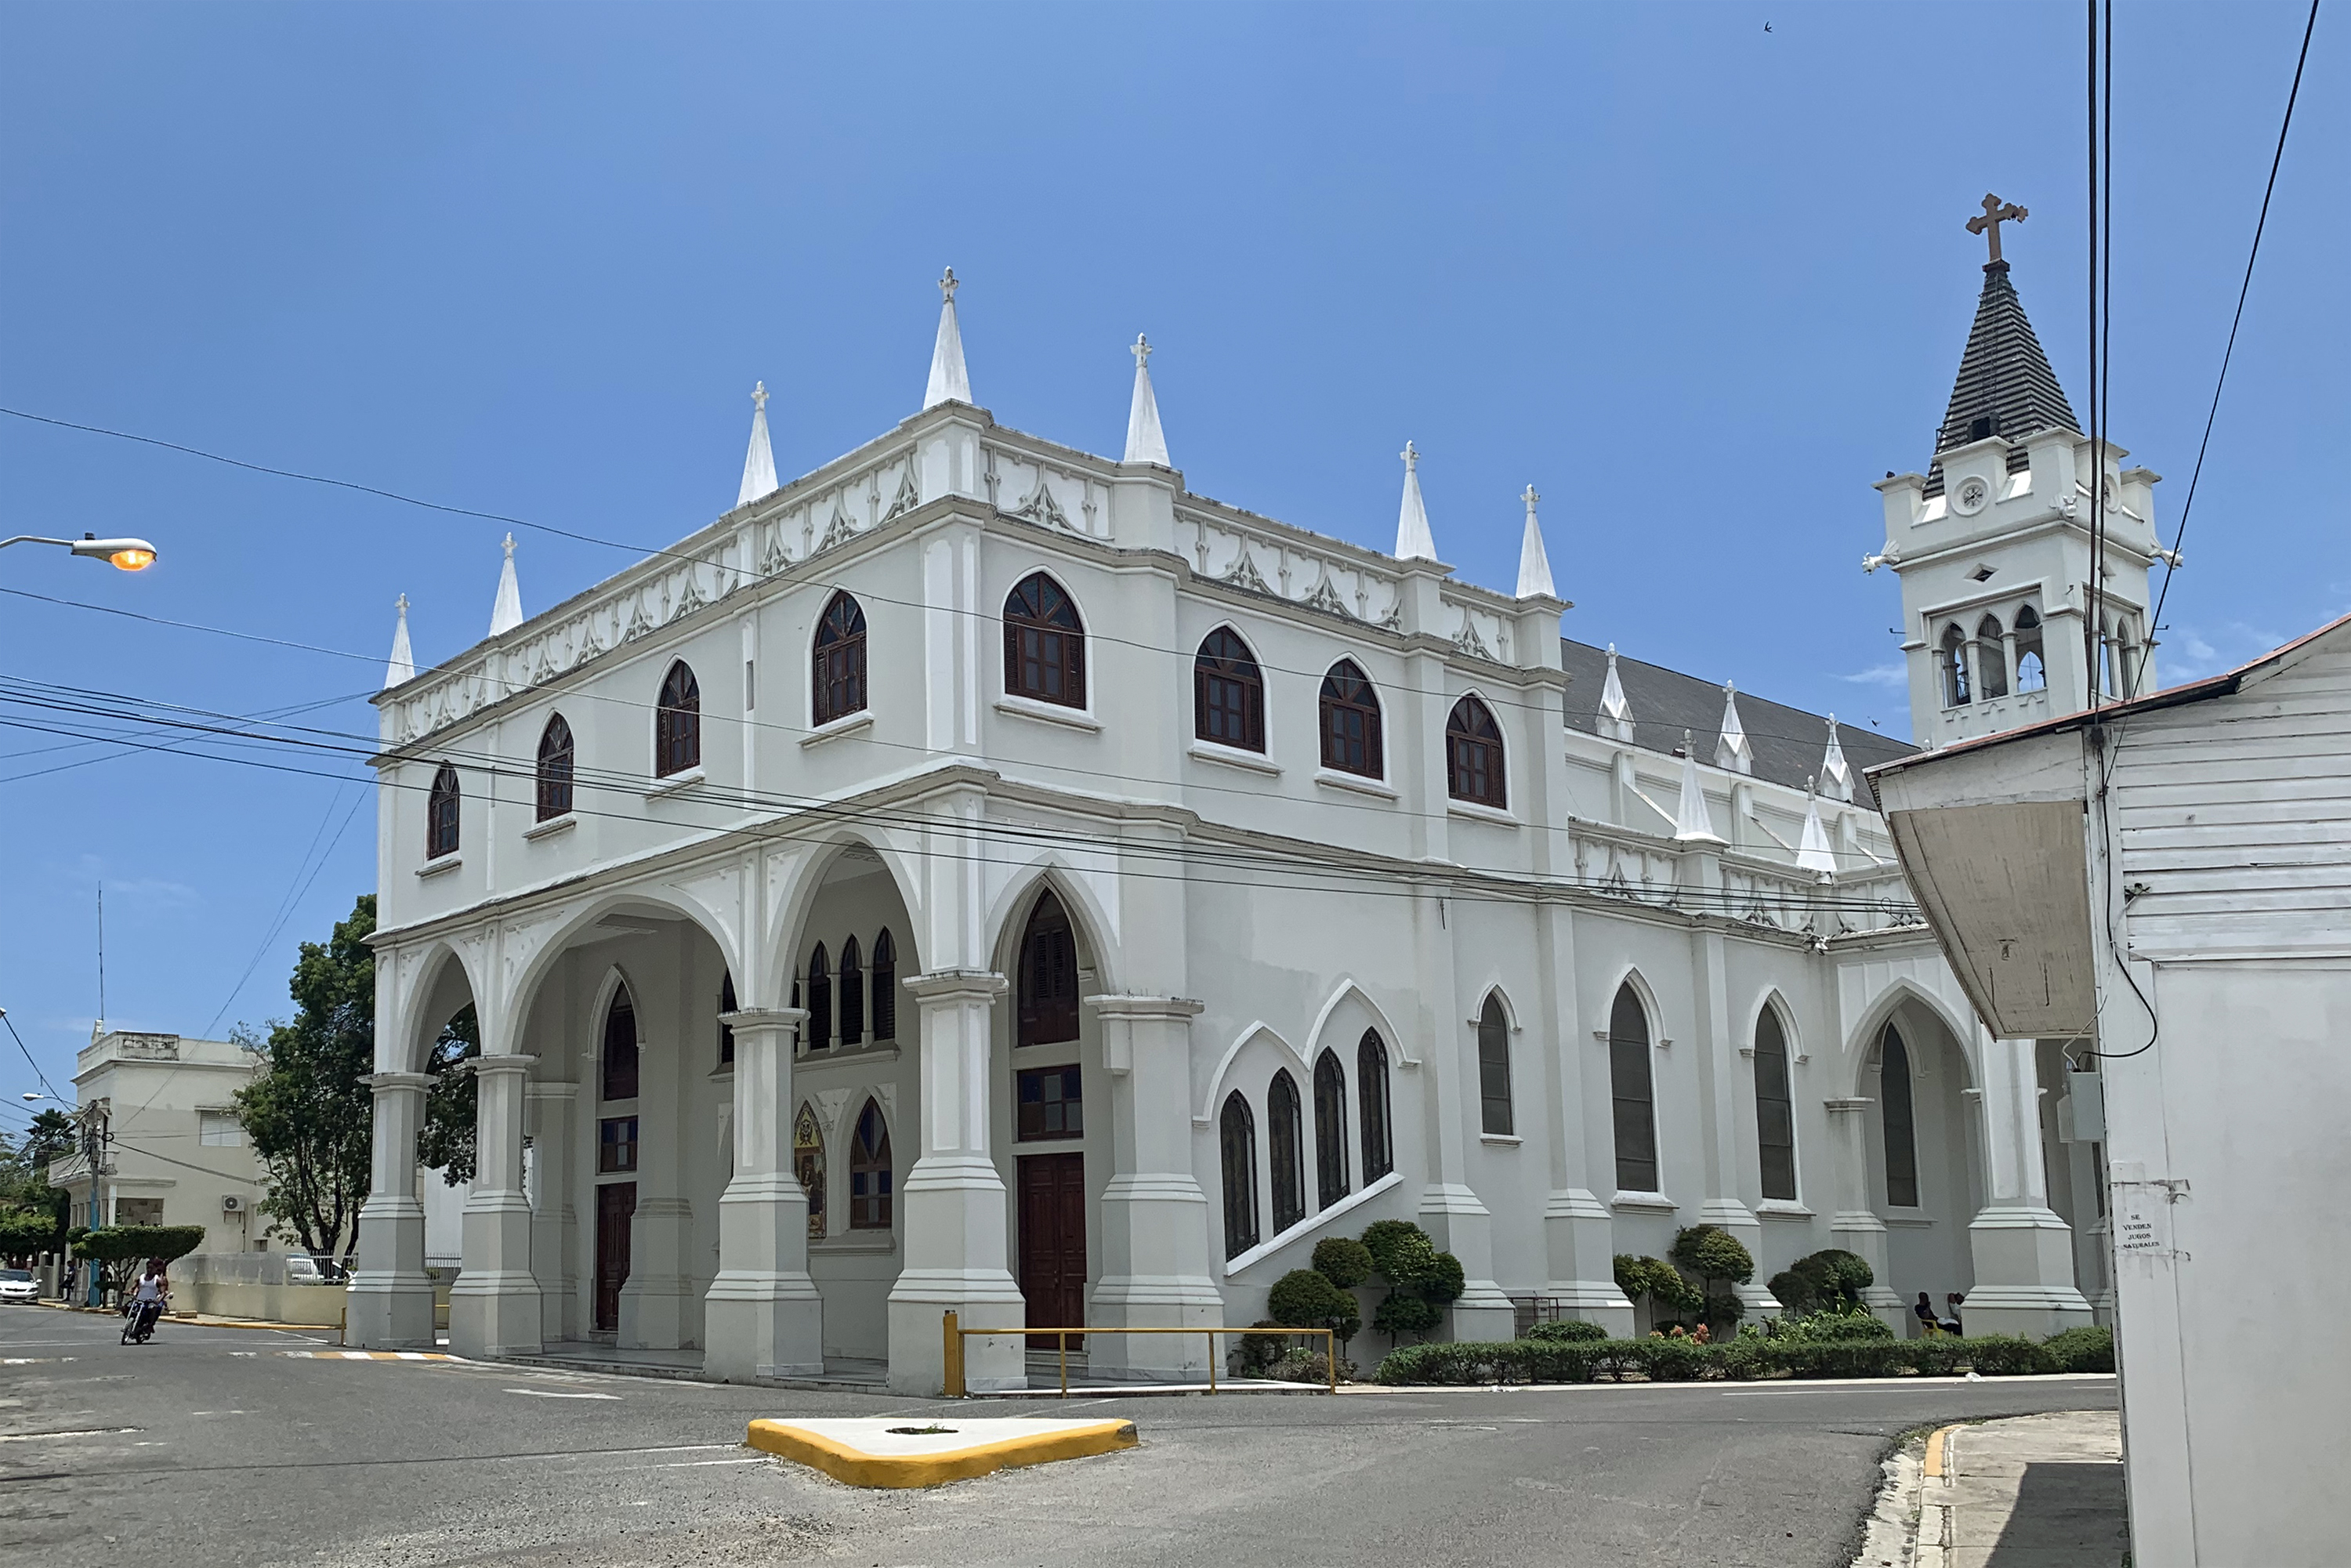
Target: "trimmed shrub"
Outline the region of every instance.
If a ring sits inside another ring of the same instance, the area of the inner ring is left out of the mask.
[[[1384,1385],[1460,1385],[1643,1378],[1659,1382],[1721,1379],[1948,1376],[1968,1368],[1986,1376],[2014,1375],[2049,1369],[2047,1347],[1991,1335],[1973,1342],[1949,1335],[1920,1340],[1853,1339],[1795,1343],[1750,1335],[1725,1343],[1707,1344],[1688,1336],[1633,1341],[1533,1339],[1499,1343],[1423,1343],[1399,1348],[1382,1360],[1374,1379]]]
[[[1434,1249],[1426,1231],[1409,1220],[1387,1219],[1372,1222],[1360,1240],[1371,1257],[1374,1269],[1393,1282],[1400,1282],[1426,1266],[1417,1249],[1425,1248],[1433,1255]]]
[[[1442,1320],[1442,1310],[1415,1292],[1399,1289],[1391,1291],[1375,1311],[1372,1326],[1390,1336],[1393,1343],[1405,1334],[1420,1335],[1437,1326]]]
[[[1823,1295],[1834,1295],[1851,1307],[1861,1306],[1861,1292],[1875,1282],[1874,1272],[1866,1260],[1856,1254],[1841,1249],[1827,1249],[1810,1255],[1797,1262],[1792,1269],[1813,1281],[1817,1291]]]
[[[1466,1275],[1462,1265],[1452,1253],[1440,1251],[1433,1253],[1428,1269],[1411,1283],[1432,1304],[1442,1306],[1458,1299],[1466,1288]]]
[[[2084,1326],[2064,1331],[2043,1343],[2041,1349],[2051,1357],[2055,1371],[2070,1373],[2113,1372],[2116,1368],[2112,1331],[2103,1326]]]
[[[1810,1314],[1824,1304],[1813,1280],[1792,1269],[1774,1275],[1767,1282],[1767,1289],[1788,1315]]]
[[[1315,1270],[1294,1270],[1279,1279],[1270,1291],[1268,1308],[1275,1322],[1290,1327],[1331,1329],[1343,1343],[1361,1330],[1360,1310],[1353,1297]]]
[[[1362,1242],[1351,1238],[1333,1236],[1318,1240],[1311,1256],[1311,1267],[1340,1290],[1351,1290],[1365,1281],[1374,1270],[1374,1265],[1371,1252]]]
[[[1716,1280],[1745,1284],[1752,1280],[1755,1265],[1750,1252],[1733,1236],[1716,1225],[1703,1224],[1685,1228],[1678,1232],[1669,1253],[1670,1260],[1710,1285]]]
[[[1604,1326],[1583,1321],[1566,1320],[1537,1323],[1530,1329],[1526,1339],[1538,1343],[1577,1343],[1606,1341],[1609,1337]]]
[[[1799,1314],[1792,1314],[1779,1320],[1772,1336],[1776,1341],[1797,1343],[1855,1340],[1890,1340],[1895,1337],[1893,1330],[1881,1320],[1867,1312],[1831,1306]]]
[[[1670,1264],[1659,1259],[1625,1254],[1614,1258],[1614,1279],[1620,1289],[1636,1303],[1644,1295],[1651,1297],[1653,1311],[1661,1308],[1691,1312],[1702,1307],[1705,1298],[1701,1291]]]
[[[1236,1376],[1257,1375],[1280,1359],[1287,1352],[1290,1342],[1276,1333],[1241,1335],[1229,1354],[1229,1370]],[[1272,1319],[1258,1320],[1251,1327],[1271,1329],[1280,1327]]]
[[[2018,1336],[1990,1335],[1960,1341],[1965,1346],[1968,1364],[1974,1371],[1984,1376],[2048,1374],[2059,1370],[2053,1356],[2041,1344]]]

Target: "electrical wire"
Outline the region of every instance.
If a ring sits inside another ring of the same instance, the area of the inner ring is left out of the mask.
[[[5,1022],[12,1037],[33,1069],[38,1081],[52,1099],[65,1102],[65,1097],[60,1094],[54,1084],[50,1082],[17,1030],[13,1021],[4,1011],[0,1011],[0,1022]]]
[[[340,844],[367,796],[363,788],[354,798],[334,836],[312,866],[311,859],[340,800],[340,792],[329,800],[329,807],[296,869],[294,878],[273,917],[272,923],[235,986],[204,1031],[208,1039],[253,976],[260,963]]]

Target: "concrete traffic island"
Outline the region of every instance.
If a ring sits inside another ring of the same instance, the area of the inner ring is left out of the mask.
[[[871,1488],[925,1488],[1013,1468],[1104,1453],[1137,1446],[1134,1425],[1125,1420],[1090,1421],[1019,1417],[970,1419],[954,1416],[789,1421],[764,1419],[749,1423],[747,1445],[810,1466],[850,1485]]]

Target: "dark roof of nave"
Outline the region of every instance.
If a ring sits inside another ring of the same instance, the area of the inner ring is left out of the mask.
[[[1984,285],[1945,417],[1935,441],[1936,455],[1993,434],[2011,441],[2010,472],[2027,465],[2022,440],[2039,431],[2054,428],[2079,429],[2067,399],[2028,319],[2009,275],[2009,265],[2004,260],[1986,266]],[[1930,469],[1926,494],[1940,494],[1943,474],[1938,461]]]
[[[1700,764],[1713,767],[1725,697],[1720,685],[1618,653],[1618,675],[1632,710],[1636,745],[1663,753],[1678,748],[1687,729]],[[1799,789],[1820,772],[1828,737],[1827,716],[1765,699],[1741,689],[1737,698],[1741,725],[1754,757],[1754,777]],[[1606,650],[1562,638],[1562,660],[1571,680],[1565,704],[1567,727],[1597,736],[1597,711],[1606,677]],[[1846,760],[1856,775],[1855,800],[1873,805],[1867,783],[1859,777],[1865,769],[1914,753],[1914,746],[1839,721],[1839,737]]]

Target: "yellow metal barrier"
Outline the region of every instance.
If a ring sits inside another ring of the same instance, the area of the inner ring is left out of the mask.
[[[1217,1392],[1216,1336],[1236,1334],[1322,1337],[1325,1342],[1326,1391],[1336,1394],[1335,1332],[1329,1329],[1275,1327],[1071,1327],[968,1328],[959,1325],[959,1313],[949,1310],[943,1314],[944,1396],[954,1398],[967,1397],[963,1342],[971,1336],[1003,1337],[1056,1336],[1059,1348],[1060,1397],[1068,1397],[1068,1343],[1070,1336],[1159,1334],[1202,1335],[1208,1341],[1208,1393]]]

